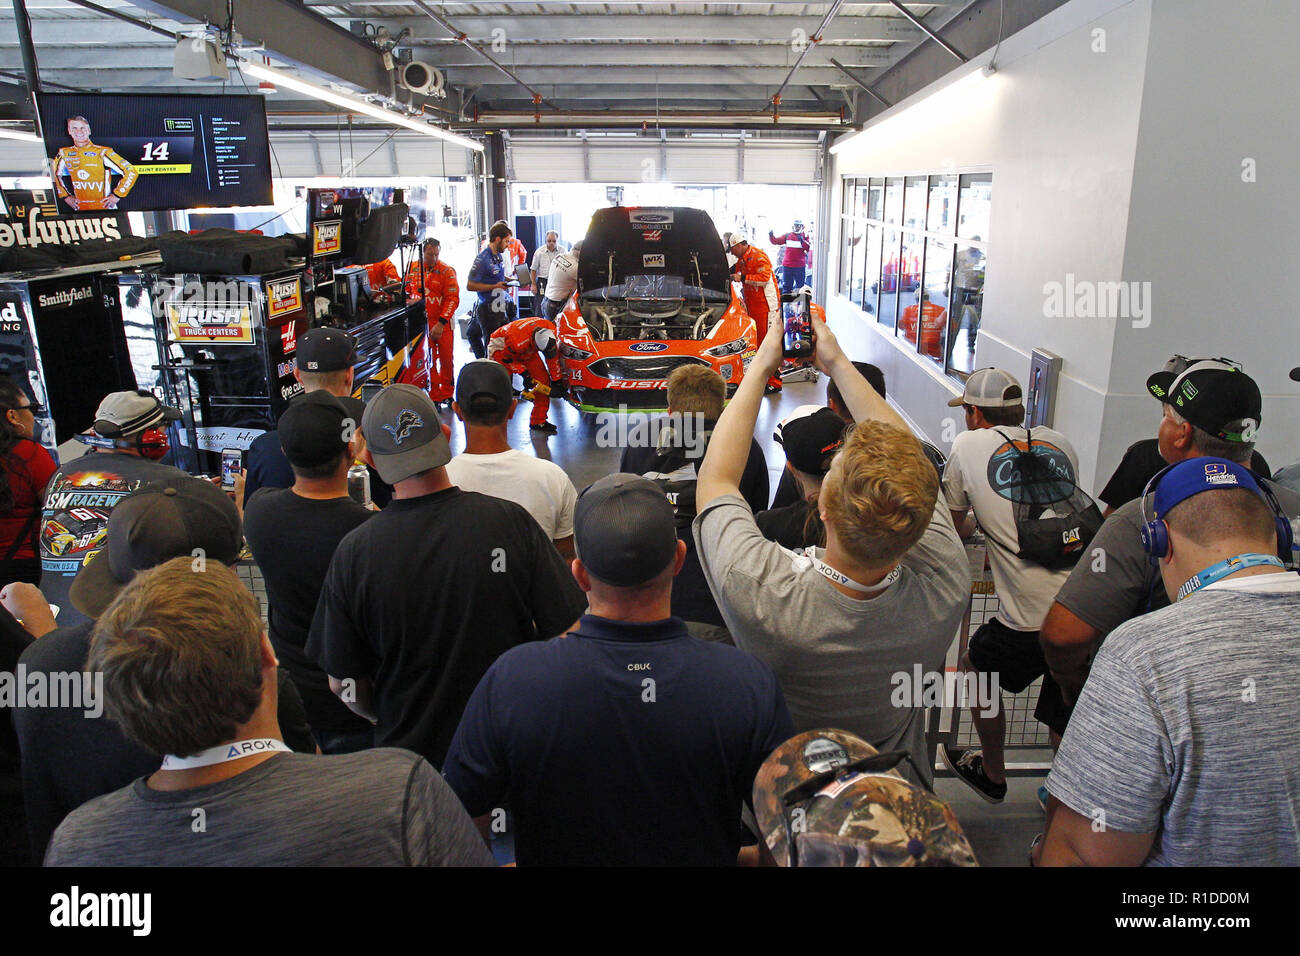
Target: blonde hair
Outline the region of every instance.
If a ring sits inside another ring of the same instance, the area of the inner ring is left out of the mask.
[[[87,670],[103,673],[105,713],[133,740],[155,754],[191,755],[231,739],[239,726],[249,721],[260,701],[262,690],[261,638],[263,629],[258,602],[232,569],[210,559],[196,567],[194,557],[179,557],[137,574],[95,623]]]
[[[352,371],[352,366],[341,369],[324,372],[311,372],[299,369],[299,376],[305,391],[327,390],[332,391],[336,388],[341,389],[346,386],[348,374]]]
[[[721,416],[726,396],[726,384],[718,373],[710,367],[703,365],[683,365],[674,370],[667,379],[667,402],[672,411],[687,414],[703,414],[705,418],[715,420]]]
[[[918,541],[930,523],[937,500],[939,481],[934,467],[925,456],[916,437],[899,427],[869,420],[849,428],[844,444],[823,483],[828,525],[834,529],[841,545],[849,555],[866,567],[877,567],[895,562]]]

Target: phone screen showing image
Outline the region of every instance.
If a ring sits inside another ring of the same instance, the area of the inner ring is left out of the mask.
[[[221,486],[226,489],[234,489],[236,476],[240,473],[242,464],[242,452],[238,449],[224,449],[222,453]]]
[[[797,296],[791,301],[782,303],[783,333],[783,356],[789,358],[805,358],[813,355],[812,333],[808,310],[808,304],[804,296]]]

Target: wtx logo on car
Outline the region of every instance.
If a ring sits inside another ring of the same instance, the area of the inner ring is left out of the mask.
[[[645,254],[643,257],[643,268],[665,268],[665,256],[662,254]]]
[[[638,342],[629,346],[629,351],[644,353],[650,353],[663,351],[667,349],[668,345],[662,342]]]

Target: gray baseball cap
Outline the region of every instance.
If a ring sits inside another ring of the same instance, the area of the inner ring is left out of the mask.
[[[968,377],[963,395],[949,401],[948,406],[953,407],[968,405],[983,408],[1010,408],[1023,403],[1023,394],[1019,382],[1010,374],[1000,369],[990,367],[975,371]]]
[[[433,402],[423,390],[409,384],[394,384],[386,387],[367,404],[362,421],[362,428],[368,448],[374,459],[374,467],[385,482],[394,485],[422,472],[445,465],[452,457],[449,445]]]
[[[587,488],[577,502],[574,521],[576,550],[579,558],[590,574],[600,580],[616,586],[629,587],[644,584],[663,571],[675,555],[677,544],[673,507],[662,490],[653,482],[637,475],[619,473],[604,477]]]
[[[141,389],[136,391],[123,391],[111,393],[104,398],[96,412],[93,427],[95,432],[106,438],[120,438],[132,436],[149,428],[157,427],[166,421],[175,421],[182,417],[179,409],[164,405],[149,391]]]

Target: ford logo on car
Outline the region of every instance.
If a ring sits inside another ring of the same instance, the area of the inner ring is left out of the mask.
[[[668,349],[667,343],[657,342],[642,342],[633,344],[629,346],[630,351],[643,353],[652,352],[658,352]]]
[[[667,215],[657,214],[638,213],[633,217],[633,221],[647,223],[657,223],[672,222],[672,217]]]

